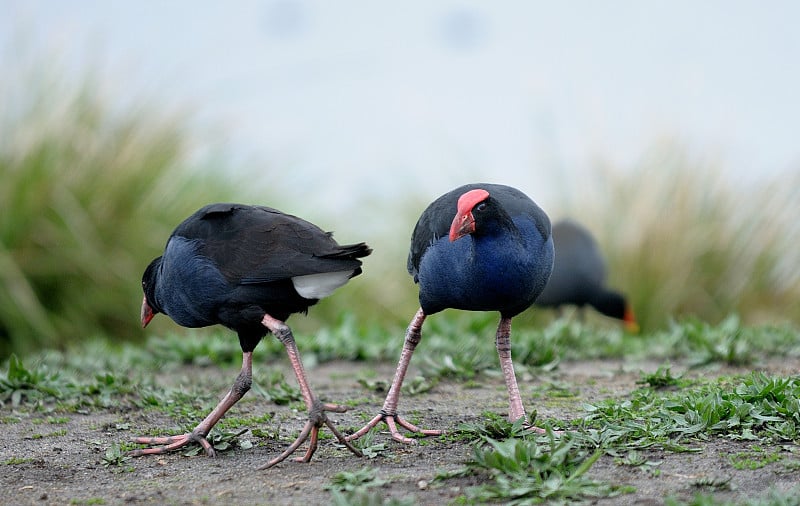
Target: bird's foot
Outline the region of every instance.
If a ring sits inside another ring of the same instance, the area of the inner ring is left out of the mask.
[[[213,447],[204,434],[197,432],[192,432],[180,435],[159,437],[136,437],[133,441],[140,444],[153,445],[161,445],[150,448],[132,450],[128,452],[129,456],[136,457],[145,455],[162,454],[184,447],[193,443],[200,444],[204,449],[206,453],[209,457],[214,457],[216,454]]]
[[[309,446],[304,456],[293,459],[298,462],[309,462],[318,447],[318,438],[319,430],[323,425],[328,427],[336,437],[340,443],[344,444],[352,453],[359,457],[363,456],[362,452],[351,444],[348,440],[335,426],[327,417],[326,412],[333,412],[342,413],[347,411],[349,407],[330,404],[325,404],[315,401],[313,406],[309,413],[309,418],[296,440],[280,455],[259,468],[261,470],[270,468],[283,461],[290,455],[295,452],[302,443],[309,439]]]
[[[382,422],[386,423],[393,439],[401,443],[410,444],[416,443],[415,439],[409,438],[402,435],[397,427],[398,425],[413,433],[421,434],[424,436],[437,436],[443,434],[445,431],[422,429],[409,422],[395,413],[390,415],[383,410],[361,429],[347,437],[347,441],[353,441],[365,435],[374,427]]]

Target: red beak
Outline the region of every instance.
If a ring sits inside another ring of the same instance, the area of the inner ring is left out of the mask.
[[[450,241],[452,242],[464,236],[475,232],[475,219],[471,212],[467,212],[466,214],[456,214],[456,215],[451,225],[449,236]]]
[[[153,318],[155,313],[153,311],[151,307],[148,303],[146,297],[143,298],[141,313],[141,319],[142,327],[145,328]]]

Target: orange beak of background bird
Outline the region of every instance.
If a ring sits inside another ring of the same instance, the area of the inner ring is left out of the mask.
[[[141,317],[142,327],[145,328],[154,317],[154,313],[151,307],[148,303],[146,297],[143,297],[141,312]]]
[[[639,333],[640,327],[635,318],[633,311],[630,306],[626,306],[625,311],[624,317],[623,319],[626,330],[631,333]]]

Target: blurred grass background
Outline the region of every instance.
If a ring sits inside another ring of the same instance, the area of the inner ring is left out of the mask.
[[[365,262],[365,274],[313,308],[308,319],[294,317],[292,325],[308,333],[351,316],[363,325],[404,326],[416,308],[416,289],[405,271],[406,245],[415,221],[427,202],[397,198],[396,202],[364,202],[364,215],[342,223],[320,215],[295,190],[282,189],[278,167],[270,185],[254,184],[253,172],[266,173],[271,167],[239,168],[210,132],[197,132],[188,111],[165,105],[156,98],[132,97],[119,91],[108,91],[90,72],[81,83],[64,82],[57,70],[45,65],[46,71],[32,72],[0,84],[5,101],[0,111],[0,255],[0,358],[44,348],[59,348],[90,338],[117,340],[143,339],[139,321],[141,271],[162,249],[173,227],[199,207],[211,201],[237,201],[269,205],[314,221],[326,230],[334,230],[340,243],[367,240],[376,251]],[[598,164],[591,178],[569,178],[547,210],[553,220],[570,215],[592,229],[608,259],[611,285],[629,294],[644,329],[658,329],[677,316],[690,315],[714,323],[735,312],[747,323],[800,322],[800,229],[800,174],[794,173],[744,186],[726,177],[725,167],[688,155],[678,143],[655,144],[634,167],[620,168]],[[551,314],[529,310],[521,324],[538,325]],[[168,318],[159,318],[147,333],[176,330]],[[359,220],[379,220],[383,226],[360,231]]]

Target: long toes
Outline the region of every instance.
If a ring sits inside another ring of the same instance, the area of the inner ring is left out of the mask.
[[[397,419],[397,424],[413,433],[418,433],[424,436],[437,436],[441,435],[445,432],[441,430],[422,429],[417,426],[398,416]]]
[[[380,422],[385,421],[385,415],[381,414],[378,414],[363,427],[354,433],[347,436],[345,438],[346,441],[350,442],[360,438],[367,434],[370,430],[379,424]]]
[[[171,444],[178,441],[184,440],[186,438],[186,434],[181,436],[173,436],[151,437],[142,436],[133,438],[133,441],[140,444],[159,445],[164,445]]]
[[[310,440],[308,449],[303,457],[298,457],[294,459],[297,462],[301,462],[306,463],[310,461],[318,446],[318,441],[319,427],[317,426],[312,427],[312,428],[309,436]]]
[[[403,436],[401,433],[397,432],[392,432],[391,435],[392,439],[401,443],[405,444],[416,445],[417,441],[414,439]]]
[[[136,443],[148,445],[162,445],[149,448],[130,450],[127,455],[134,457],[149,455],[156,455],[166,453],[174,449],[181,447],[187,443],[187,435],[181,435],[179,436],[149,437],[144,436],[140,437],[136,437],[132,440]]]
[[[389,415],[382,412],[376,416],[361,429],[345,438],[346,441],[353,441],[365,435],[373,428],[382,422],[386,424],[393,439],[404,444],[417,444],[416,440],[403,435],[398,428],[399,426],[413,433],[417,433],[426,436],[437,436],[443,434],[445,431],[437,430],[422,429],[395,414]]]
[[[127,453],[127,455],[135,457],[146,455],[156,455],[170,452],[186,446],[192,442],[196,442],[203,447],[207,456],[212,457],[216,456],[215,450],[211,444],[204,436],[190,433],[176,436],[150,437],[135,437],[133,441],[140,444],[153,445],[161,445],[150,448],[132,450]]]
[[[363,453],[349,442],[349,440],[337,429],[333,423],[326,419],[325,424],[331,431],[335,436],[340,443],[345,445],[352,453],[359,457],[363,457]]]
[[[349,406],[333,404],[322,404],[323,410],[327,412],[333,412],[342,413],[347,412],[350,408]]]
[[[149,448],[132,450],[128,452],[129,456],[135,457],[147,455],[157,455],[164,454],[179,448],[185,445],[185,442],[180,442],[167,445]]]
[[[283,453],[271,460],[266,464],[257,469],[262,470],[270,468],[286,459],[290,455],[307,439],[311,431],[316,428],[313,422],[308,421],[297,438]]]
[[[293,459],[298,462],[309,462],[318,448],[319,432],[320,428],[324,426],[328,427],[340,443],[344,444],[352,453],[360,457],[363,456],[362,452],[351,444],[348,438],[344,436],[328,418],[324,413],[328,411],[337,412],[343,412],[349,409],[348,407],[331,404],[318,404],[319,409],[314,409],[309,415],[309,419],[294,442],[280,455],[271,460],[257,469],[261,470],[268,469],[283,461],[290,455],[296,451],[306,440],[309,440],[309,445],[304,455]]]

